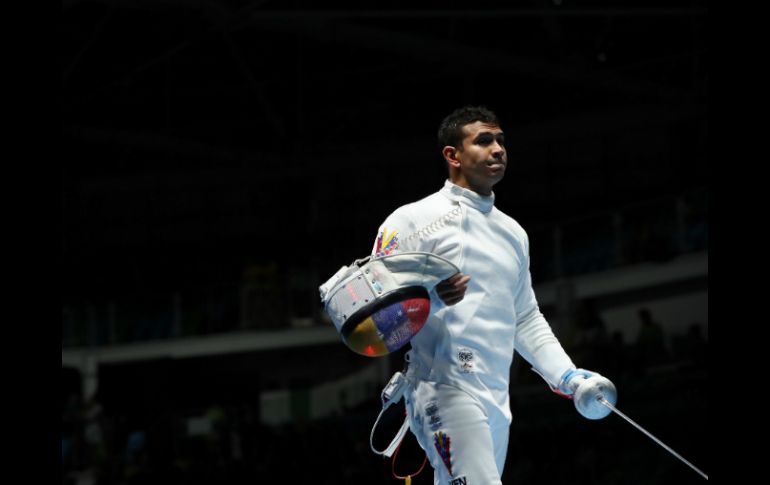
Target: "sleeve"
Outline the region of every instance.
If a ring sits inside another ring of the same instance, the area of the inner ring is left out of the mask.
[[[524,255],[520,274],[515,291],[516,349],[522,357],[526,360],[552,385],[557,386],[565,372],[575,366],[557,339],[548,323],[540,311],[532,285],[529,264],[529,247],[528,240],[525,234]]]
[[[425,249],[421,247],[419,238],[409,238],[418,228],[408,213],[407,206],[403,206],[392,213],[379,228],[372,248],[371,257],[376,258],[405,251],[424,251]],[[433,313],[446,307],[445,303],[439,298],[434,287],[429,293],[431,301],[431,307]]]

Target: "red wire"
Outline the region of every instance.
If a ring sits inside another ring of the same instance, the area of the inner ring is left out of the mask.
[[[400,476],[396,474],[395,469],[395,464],[397,455],[403,440],[399,444],[394,452],[392,459],[392,473],[394,477],[398,479],[405,480],[409,476],[414,477],[421,473],[424,468],[427,461],[427,456],[426,454],[421,466],[417,472],[413,474],[405,476]]]

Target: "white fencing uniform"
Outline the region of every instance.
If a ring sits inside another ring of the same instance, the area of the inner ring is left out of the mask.
[[[561,346],[540,311],[532,288],[529,267],[529,246],[526,233],[517,222],[494,207],[494,194],[486,197],[447,181],[441,190],[419,201],[400,207],[389,216],[380,228],[373,249],[374,257],[401,251],[427,251],[446,258],[471,277],[464,299],[454,306],[445,306],[433,291],[431,298],[434,313],[419,334],[412,339],[407,376],[412,382],[405,395],[410,428],[427,454],[434,469],[435,484],[499,484],[505,460],[511,416],[509,394],[510,367],[515,349],[551,383],[558,384],[562,375],[574,365]]]

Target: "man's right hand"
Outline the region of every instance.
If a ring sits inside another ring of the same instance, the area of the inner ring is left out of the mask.
[[[436,292],[439,297],[446,305],[450,306],[459,302],[463,299],[470,280],[470,276],[464,275],[459,272],[449,278],[439,283],[436,287]]]

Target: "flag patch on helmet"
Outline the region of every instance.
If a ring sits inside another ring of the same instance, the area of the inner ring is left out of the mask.
[[[392,253],[398,246],[398,242],[397,231],[395,230],[388,232],[386,227],[383,229],[377,238],[375,252],[376,257],[381,257]]]
[[[434,434],[434,444],[436,448],[450,475],[452,475],[451,452],[451,439],[444,432],[440,431],[435,433]]]

